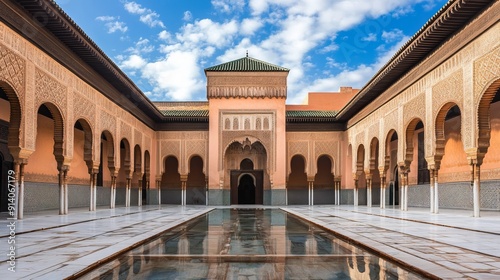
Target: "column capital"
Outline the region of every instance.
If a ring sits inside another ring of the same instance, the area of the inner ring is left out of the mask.
[[[475,148],[470,148],[465,150],[467,157],[467,159],[470,165],[479,165],[479,166],[483,163],[484,155],[485,157],[485,152],[482,152],[479,148],[473,147]]]
[[[21,164],[27,164],[29,156],[34,152],[34,150],[30,150],[19,147],[10,147],[9,145],[8,149],[14,160],[14,162]]]
[[[180,175],[180,179],[182,182],[186,182],[188,179],[188,175],[186,174],[182,174]]]

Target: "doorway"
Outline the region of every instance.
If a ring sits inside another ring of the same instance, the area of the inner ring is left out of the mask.
[[[244,174],[240,179],[239,181],[238,190],[238,204],[255,204],[255,200],[256,188],[254,180],[254,178],[248,174]]]
[[[263,170],[231,170],[231,204],[263,204]]]

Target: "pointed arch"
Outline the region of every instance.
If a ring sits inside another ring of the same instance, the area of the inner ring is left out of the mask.
[[[23,117],[20,101],[18,95],[12,86],[7,82],[0,80],[0,89],[5,95],[10,106],[9,120],[8,139],[8,146],[13,148],[18,147],[20,148],[21,144],[20,141],[21,125],[22,115]]]
[[[491,112],[490,108],[493,101],[499,99],[500,95],[500,78],[491,83],[486,89],[483,93],[477,107],[478,136],[477,140],[478,156],[479,164],[481,164],[483,158],[486,154],[490,146],[491,134]]]

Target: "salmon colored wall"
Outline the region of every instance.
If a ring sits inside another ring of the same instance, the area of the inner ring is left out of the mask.
[[[438,177],[439,182],[448,182],[470,180],[470,168],[467,161],[467,156],[465,152],[460,132],[461,127],[461,116],[457,116],[445,122],[445,146],[444,155],[442,159]]]
[[[117,180],[117,187],[125,187],[126,185],[126,176],[124,166],[124,160],[126,153],[126,149],[121,149],[117,152],[119,152],[119,156],[118,159],[120,162],[120,169],[118,173]]]
[[[286,108],[288,110],[339,110],[343,108],[352,98],[360,89],[353,89],[350,87],[341,87],[340,92],[312,92],[308,93],[307,105],[287,105]]]
[[[342,153],[345,159],[346,160],[340,163],[343,164],[341,182],[341,187],[344,189],[354,189],[353,172],[352,167],[353,159],[352,155],[353,153],[352,149],[352,145],[348,145],[345,149],[342,149]]]
[[[54,141],[54,121],[47,117],[38,114],[37,123],[36,146],[35,150],[28,159],[28,163],[25,168],[26,181],[35,181],[57,183],[58,181],[58,177],[57,162],[53,153]]]
[[[88,172],[88,168],[84,159],[84,147],[85,141],[84,136],[84,132],[80,130],[75,128],[74,131],[74,146],[73,144],[74,149],[73,158],[71,162],[70,169],[68,173],[68,182],[71,184],[89,184],[90,176]]]
[[[9,122],[10,120],[10,104],[7,100],[1,99],[0,100],[0,119]]]
[[[413,145],[413,157],[412,161],[410,165],[410,173],[409,171],[408,176],[409,184],[412,185],[417,184],[418,180],[418,134],[424,131],[424,127],[423,129],[415,130],[412,141]],[[405,147],[404,154],[405,152],[404,159],[406,156],[406,149]]]
[[[108,152],[109,150],[107,146],[108,145],[106,140],[101,140],[102,146],[102,154],[103,156],[102,161],[103,167],[102,165],[103,179],[103,185],[108,187],[111,186],[111,175],[109,169],[108,156]]]
[[[209,114],[210,118],[209,123],[209,163],[208,168],[209,184],[209,188],[219,189],[219,181],[223,175],[223,170],[218,170],[220,157],[225,151],[219,151],[219,118],[220,110],[276,110],[276,125],[275,129],[276,135],[276,164],[276,170],[273,176],[273,185],[275,189],[284,189],[286,186],[286,162],[281,159],[286,159],[285,116],[285,100],[276,98],[256,99],[227,99],[210,99],[209,104]],[[272,151],[268,151],[268,157],[272,156]],[[270,147],[265,148],[269,150]]]

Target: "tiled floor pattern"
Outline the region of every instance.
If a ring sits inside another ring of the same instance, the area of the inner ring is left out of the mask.
[[[52,215],[27,215],[25,219],[17,222],[15,239],[17,244],[16,257],[16,273],[8,271],[7,255],[3,252],[8,252],[8,234],[7,221],[3,218],[0,227],[0,271],[0,279],[61,279],[68,277],[99,260],[104,259],[137,243],[213,209],[206,207],[154,206],[121,208],[102,210],[91,212],[86,211],[76,212],[66,216]]]
[[[286,207],[285,210],[330,229],[348,238],[353,239],[374,250],[382,252],[387,256],[443,279],[500,279],[500,212],[485,213],[485,217],[471,218],[467,212],[455,211],[434,215],[418,210],[403,212],[399,210],[348,206],[335,207],[329,206],[299,206],[295,207]]]
[[[347,206],[288,206],[285,210],[333,230],[346,237],[380,252],[389,257],[444,279],[500,279],[500,212],[484,212],[482,218],[471,218],[469,212],[444,210],[439,214],[430,214],[427,209],[412,209],[406,212],[395,209],[387,209]],[[104,259],[141,241],[194,217],[210,211],[211,207],[152,206],[106,209],[90,212],[83,209],[73,210],[69,215],[60,216],[55,212],[28,214],[24,220],[16,222],[16,273],[7,271],[8,233],[8,222],[1,213],[0,232],[0,279],[61,279],[77,272],[99,260]],[[255,276],[243,266],[230,273],[239,273],[247,279],[251,279]]]

